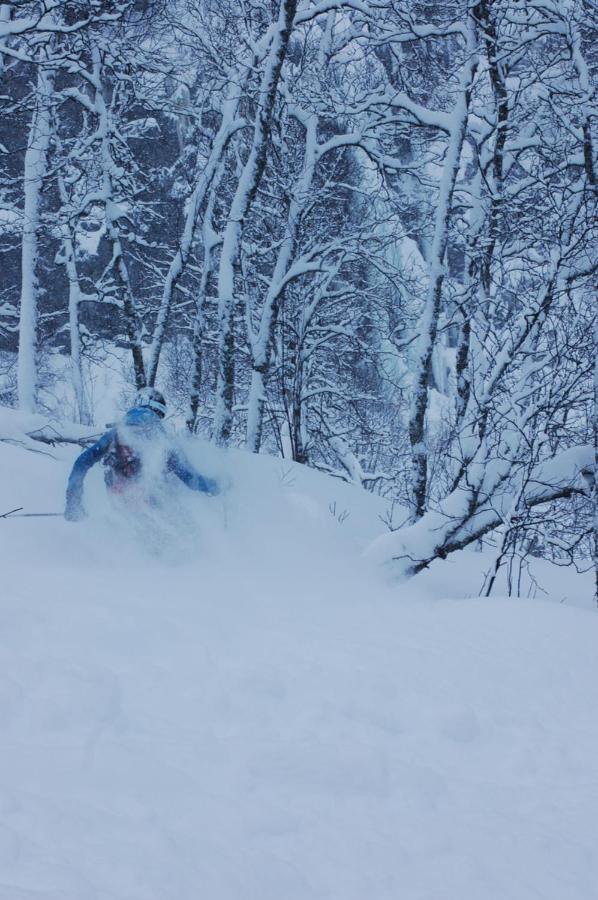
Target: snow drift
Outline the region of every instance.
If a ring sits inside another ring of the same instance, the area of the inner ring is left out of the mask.
[[[594,835],[598,793],[598,621],[593,611],[573,605],[588,585],[567,573],[555,573],[553,599],[562,600],[563,578],[568,579],[567,603],[456,598],[453,590],[475,592],[479,554],[458,554],[456,562],[400,587],[387,584],[360,552],[382,528],[383,500],[297,466],[235,452],[225,455],[197,443],[194,459],[204,473],[232,481],[226,497],[214,500],[180,492],[173,520],[158,549],[109,510],[98,471],[91,477],[86,502],[93,515],[79,527],[51,518],[0,521],[0,900],[344,900],[590,900],[598,895],[598,855]],[[12,443],[0,443],[1,507],[61,510],[66,477],[76,449],[38,445],[35,453],[21,446],[17,419],[5,410],[0,430]]]

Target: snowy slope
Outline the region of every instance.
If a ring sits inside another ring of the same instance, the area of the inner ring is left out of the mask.
[[[206,474],[232,477],[233,484],[225,501],[180,495],[176,509],[184,526],[174,542],[172,521],[160,534],[166,543],[157,558],[151,534],[115,517],[105,502],[99,472],[91,480],[87,503],[94,515],[78,527],[54,518],[0,521],[0,900],[434,900],[597,900],[598,856],[594,830],[598,805],[598,618],[594,611],[555,601],[455,599],[450,580],[465,594],[464,563],[408,585],[390,586],[360,558],[363,547],[381,528],[382,501],[299,467],[233,453],[223,458],[200,444],[193,452]],[[0,442],[1,506],[51,511],[62,507],[64,483],[75,451],[38,446],[50,456]],[[15,420],[6,411],[0,424],[16,438]]]

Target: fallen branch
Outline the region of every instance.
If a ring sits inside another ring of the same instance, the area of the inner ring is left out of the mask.
[[[64,517],[64,512],[58,512],[28,513],[22,512],[23,507],[19,507],[0,515],[0,519],[4,519],[22,517]]]
[[[101,435],[98,433],[82,437],[77,437],[62,435],[50,424],[41,427],[30,432],[26,432],[27,436],[36,441],[53,446],[57,444],[73,444],[84,448],[94,443]]]

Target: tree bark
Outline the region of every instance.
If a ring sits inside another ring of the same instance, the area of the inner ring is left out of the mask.
[[[438,201],[434,237],[430,253],[430,281],[424,309],[419,325],[420,333],[417,365],[413,380],[414,384],[409,423],[409,436],[411,447],[413,477],[412,488],[412,518],[417,519],[424,515],[427,504],[428,480],[428,452],[426,446],[426,428],[425,423],[428,406],[428,388],[441,308],[442,288],[445,275],[444,263],[448,240],[448,232],[452,201],[457,179],[469,112],[470,95],[478,64],[474,23],[470,14],[468,22],[468,39],[466,49],[466,58],[461,72],[460,91],[451,116],[452,121]]]
[[[231,136],[238,126],[235,119],[241,98],[241,89],[239,83],[239,76],[236,72],[229,85],[229,89],[222,105],[222,120],[214,141],[207,164],[203,168],[187,204],[184,225],[177,250],[171,262],[165,279],[160,306],[154,330],[149,356],[147,376],[148,384],[153,386],[156,380],[160,356],[175,289],[186,268],[196,231],[200,210]],[[202,165],[199,155],[197,165]]]
[[[279,12],[276,30],[266,62],[260,86],[260,94],[251,149],[240,178],[231,206],[224,234],[218,278],[219,318],[219,347],[217,393],[213,429],[213,439],[220,444],[226,444],[231,434],[235,374],[234,363],[234,339],[233,320],[235,304],[235,270],[245,221],[255,198],[266,164],[271,122],[281,70],[285,58],[298,0],[280,0]]]
[[[111,270],[122,302],[125,328],[133,360],[135,384],[138,389],[146,386],[146,377],[141,332],[141,325],[136,307],[123,250],[115,205],[115,166],[111,151],[111,134],[112,128],[109,111],[106,105],[103,87],[101,54],[97,44],[92,47],[93,76],[95,87],[94,102],[99,121],[98,130],[101,147],[102,187],[105,213],[106,231],[112,250]]]
[[[42,191],[47,169],[51,124],[50,106],[54,83],[54,73],[48,66],[48,53],[43,49],[38,58],[37,82],[24,166],[24,190],[23,227],[21,257],[21,280],[18,359],[18,398],[20,408],[27,412],[35,412],[37,384],[37,337],[39,285],[36,272],[38,259],[38,238],[40,226],[40,212]]]

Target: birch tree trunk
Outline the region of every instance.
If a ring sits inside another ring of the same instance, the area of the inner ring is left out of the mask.
[[[20,408],[27,412],[34,412],[36,405],[37,373],[37,337],[39,284],[37,278],[38,248],[41,196],[47,169],[51,122],[50,110],[54,81],[54,73],[48,66],[47,52],[43,52],[39,57],[34,105],[24,163],[24,192],[23,225],[21,256],[21,279],[18,358],[18,400]]]
[[[466,54],[461,73],[459,93],[451,115],[451,125],[443,172],[440,185],[433,241],[430,252],[430,280],[424,309],[419,325],[420,333],[417,362],[413,380],[413,393],[409,422],[409,436],[411,447],[413,476],[412,491],[412,516],[415,520],[422,517],[426,509],[428,481],[428,456],[425,441],[426,432],[425,423],[428,406],[428,388],[441,308],[442,288],[445,274],[444,263],[448,240],[451,207],[457,179],[468,118],[471,91],[478,64],[473,10],[468,16]]]
[[[251,385],[249,395],[246,434],[246,447],[253,452],[259,452],[262,436],[265,401],[265,389],[271,361],[275,326],[279,307],[284,292],[283,281],[293,256],[295,246],[300,214],[313,179],[317,156],[317,116],[311,115],[305,119],[305,147],[302,171],[293,191],[288,211],[284,238],[280,247],[261,314],[257,334],[249,334],[252,359]]]
[[[204,305],[208,288],[208,283],[213,267],[213,253],[218,241],[218,237],[212,227],[214,208],[217,194],[224,171],[224,159],[221,159],[213,179],[202,228],[203,252],[203,262],[201,278],[196,300],[195,314],[192,337],[193,364],[189,405],[186,418],[187,429],[192,433],[196,431],[203,374],[203,345],[205,325]]]
[[[596,116],[595,97],[596,92],[588,66],[582,52],[578,23],[575,20],[575,6],[568,0],[563,5],[562,15],[568,27],[567,42],[581,90],[581,109],[583,120],[582,128],[583,132],[583,149],[584,165],[588,182],[592,187],[596,186],[595,156],[592,135],[592,118]]]
[[[220,444],[226,443],[231,434],[234,385],[234,343],[233,320],[235,303],[234,294],[235,270],[245,221],[253,203],[265,168],[272,117],[281,70],[285,58],[298,0],[280,0],[279,11],[276,29],[266,61],[260,89],[252,143],[249,156],[243,168],[233,199],[224,233],[218,277],[219,327],[219,352],[217,390],[213,429],[213,439]]]
[[[200,210],[217,168],[223,156],[231,136],[240,124],[236,119],[238,109],[242,94],[241,77],[236,71],[231,76],[227,93],[222,104],[222,120],[214,141],[207,164],[204,167],[187,204],[184,225],[177,251],[171,262],[166,277],[149,355],[147,378],[149,385],[154,385],[156,379],[160,356],[169,315],[176,286],[185,270],[195,235]],[[202,161],[198,158],[198,168]]]
[[[79,307],[82,297],[76,259],[76,240],[75,229],[71,220],[67,218],[61,225],[62,255],[67,275],[69,286],[69,327],[70,349],[71,375],[75,399],[77,419],[81,424],[92,425],[90,412],[85,389],[81,359],[81,341],[79,315]],[[59,172],[58,179],[59,192],[64,214],[69,209],[69,198],[63,175]]]
[[[133,359],[135,383],[138,389],[146,386],[146,377],[142,346],[141,327],[131,286],[128,270],[124,257],[118,222],[118,213],[115,203],[115,178],[118,174],[111,152],[111,134],[112,128],[109,111],[105,100],[102,75],[102,61],[99,47],[95,44],[92,49],[93,79],[95,89],[94,104],[98,119],[98,134],[100,141],[100,146],[102,177],[102,192],[104,203],[106,231],[112,250],[111,268],[115,282],[118,288],[123,308],[125,328]]]
[[[0,27],[10,21],[11,13],[11,8],[9,4],[5,3],[0,3]],[[0,73],[1,75],[4,68],[4,55],[0,52]]]

